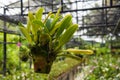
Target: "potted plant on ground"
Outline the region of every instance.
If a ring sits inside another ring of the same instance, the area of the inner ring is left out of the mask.
[[[62,52],[67,52],[80,53],[86,53],[90,54],[93,52],[89,50],[85,51],[85,50],[72,49],[62,50],[63,45],[64,45],[70,40],[74,33],[78,28],[78,24],[73,24],[72,21],[72,16],[69,14],[68,14],[63,17],[60,14],[60,9],[58,10],[56,14],[54,14],[51,12],[50,11],[45,19],[42,18],[44,8],[39,8],[36,12],[34,16],[32,12],[29,12],[28,15],[27,26],[25,26],[22,24],[19,25],[19,29],[21,33],[28,42],[29,46],[28,48],[30,49],[30,54],[33,60],[34,66],[34,71],[40,73],[46,73],[48,74],[50,72],[51,68],[52,65],[57,56],[67,56],[69,55],[69,57],[78,57],[73,54],[63,54]]]

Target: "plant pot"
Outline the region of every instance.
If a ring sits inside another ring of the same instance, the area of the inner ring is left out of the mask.
[[[37,55],[33,57],[34,71],[37,73],[42,73],[49,74],[49,73],[51,69],[51,65],[52,67],[53,62],[55,59],[54,60],[51,58],[47,59],[49,58],[39,55]]]

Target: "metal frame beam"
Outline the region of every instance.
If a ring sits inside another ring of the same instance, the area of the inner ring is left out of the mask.
[[[0,15],[0,19],[4,21],[16,24],[17,24],[19,23],[20,22],[14,19],[9,18],[9,16],[5,15]]]

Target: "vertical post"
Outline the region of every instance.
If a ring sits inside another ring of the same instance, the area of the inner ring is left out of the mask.
[[[84,21],[84,15],[85,11],[81,12],[83,13],[82,16],[82,26],[83,28],[85,24]],[[85,0],[83,0],[82,3],[83,4],[84,4]],[[86,29],[83,29],[83,34],[85,30]],[[84,6],[82,4],[82,8],[84,8]]]
[[[78,8],[78,1],[76,0],[76,21],[78,25],[78,10],[77,12]]]
[[[104,23],[104,9],[102,9],[101,18],[103,22],[101,23]],[[102,0],[102,7],[106,7],[104,5],[104,0]]]
[[[30,1],[28,0],[28,11],[30,11]]]
[[[105,24],[106,26],[104,30],[105,30],[107,29],[108,25],[107,13],[107,7],[105,10]],[[107,0],[105,0],[105,8],[107,5]],[[104,32],[105,32],[106,31],[104,31]]]
[[[105,10],[105,25],[106,25],[104,29],[104,32],[106,35],[105,31],[106,32],[108,25],[108,21],[107,14],[108,16],[107,12],[107,8]],[[107,0],[105,0],[105,7],[107,7],[107,3],[108,3]],[[104,35],[103,36],[104,38]]]
[[[21,18],[22,20],[23,12],[23,0],[20,0],[21,4],[19,5],[21,6],[20,10],[21,12],[20,21],[22,21]],[[19,69],[21,69],[21,59],[19,62]],[[19,41],[20,43],[21,41],[21,35]],[[20,47],[20,49],[21,49],[21,48]]]
[[[113,4],[113,0],[110,0],[110,6],[114,5]]]
[[[53,5],[54,7],[53,0],[50,1],[52,1],[52,13],[54,9],[53,8],[54,8]]]
[[[21,1],[21,17],[23,14],[23,0],[19,0]]]
[[[6,59],[7,56],[6,51],[7,53],[6,41],[7,41],[6,36],[6,21],[4,19],[4,31],[3,29],[4,33],[3,37],[4,35],[3,44],[3,51],[4,49],[3,54],[3,75],[6,76],[6,61],[7,57]],[[4,8],[4,15],[6,15],[6,8]]]
[[[105,17],[104,19],[105,15],[105,9],[102,9],[101,17],[102,23],[103,24],[105,24]],[[105,0],[102,0],[102,7],[105,7]],[[101,30],[104,35],[104,31],[105,27],[102,27],[102,30]],[[102,36],[103,36],[103,35],[102,34]]]
[[[63,12],[63,6],[64,8],[63,4],[63,0],[61,0],[61,12]]]
[[[84,21],[84,14],[82,17],[82,26],[83,28],[85,24]],[[85,29],[82,30],[85,31]]]

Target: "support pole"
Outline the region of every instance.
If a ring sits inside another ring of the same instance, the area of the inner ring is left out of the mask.
[[[110,0],[110,6],[113,6],[113,0]]]
[[[6,34],[7,36],[6,31],[6,21],[4,19],[4,31],[3,29],[4,33],[3,38],[4,36],[3,43],[3,75],[6,76],[6,65],[7,53],[6,55],[7,52],[6,41],[7,43]],[[4,15],[6,15],[6,8],[4,8]]]
[[[53,0],[51,0],[52,2],[52,13],[54,10],[54,4]]]
[[[78,11],[76,10],[76,21],[78,25]],[[78,8],[78,1],[76,1],[76,9],[79,9]]]
[[[23,14],[23,0],[19,0],[21,1],[21,9],[20,7],[21,11],[21,17]]]
[[[63,12],[63,6],[64,8],[63,1],[63,0],[61,0],[61,12]]]
[[[30,11],[30,0],[28,0],[28,11]]]

